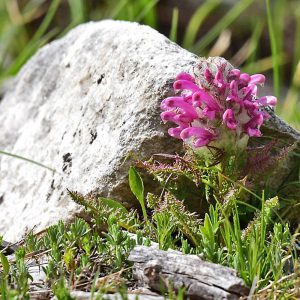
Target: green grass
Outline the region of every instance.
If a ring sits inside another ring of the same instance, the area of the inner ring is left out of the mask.
[[[175,197],[178,193],[174,185],[181,180],[179,174],[183,172],[192,179],[195,175],[175,163],[169,166],[174,178],[166,184],[165,179],[168,174],[150,163],[147,168],[155,178],[159,178],[165,192],[158,196],[148,193],[145,200],[142,178],[135,168],[129,170],[129,181],[132,192],[139,200],[143,213],[140,217],[136,210],[129,211],[113,200],[104,198],[86,197],[75,192],[70,192],[70,197],[78,204],[83,206],[85,211],[82,218],[77,218],[70,224],[59,223],[38,234],[28,234],[15,252],[15,259],[9,259],[0,252],[0,299],[9,299],[15,295],[28,300],[34,293],[34,287],[27,262],[34,257],[37,261],[46,255],[48,262],[43,268],[47,280],[41,285],[41,289],[64,299],[71,299],[70,290],[84,290],[96,292],[100,296],[106,293],[125,290],[133,286],[132,265],[128,260],[128,255],[135,245],[148,245],[152,242],[156,242],[161,250],[175,249],[184,253],[200,255],[205,260],[234,268],[249,287],[253,285],[253,291],[258,298],[266,292],[267,297],[276,296],[294,299],[300,275],[297,270],[298,259],[294,246],[297,233],[292,230],[287,222],[283,223],[275,217],[279,207],[278,197],[265,199],[265,193],[258,197],[262,204],[256,208],[250,205],[247,212],[241,202],[241,191],[235,188],[235,182],[220,180],[219,168],[202,166],[199,160],[189,161],[193,170],[200,167],[204,170],[197,175],[206,180],[202,182],[207,186],[211,204],[203,219],[187,210],[184,204]],[[170,291],[173,300],[177,298],[175,291]],[[225,197],[230,191],[231,197],[224,202]],[[199,188],[198,193],[200,198],[204,196]],[[289,276],[293,272],[294,276]]]
[[[236,3],[218,22],[192,47],[192,51],[196,52],[197,53],[201,53],[207,46],[216,39],[221,32],[223,30],[226,28],[236,20],[247,8],[251,4],[255,1],[251,0],[243,0]]]

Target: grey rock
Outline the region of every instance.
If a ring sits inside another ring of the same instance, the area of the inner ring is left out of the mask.
[[[0,149],[34,160],[55,169],[55,173],[22,160],[2,155],[0,159],[0,234],[10,241],[16,241],[29,230],[39,231],[61,219],[70,220],[81,209],[69,199],[66,189],[75,190],[84,194],[91,192],[129,202],[133,201],[127,185],[127,177],[129,161],[124,162],[127,155],[132,151],[140,158],[148,158],[154,153],[180,151],[181,143],[167,136],[159,118],[159,102],[172,91],[172,82],[178,71],[187,70],[198,60],[196,56],[184,50],[153,29],[133,23],[107,20],[78,26],[63,38],[42,48],[22,69],[0,103]]]

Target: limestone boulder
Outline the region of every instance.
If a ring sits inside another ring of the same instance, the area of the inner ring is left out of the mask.
[[[0,154],[0,233],[7,241],[15,241],[29,230],[39,231],[61,219],[66,220],[72,218],[79,209],[70,199],[66,189],[75,190],[84,194],[92,192],[126,202],[133,201],[129,190],[127,175],[130,162],[124,160],[132,151],[140,158],[147,158],[155,153],[180,151],[181,143],[167,136],[159,116],[159,103],[167,94],[172,92],[172,82],[176,74],[183,70],[189,70],[198,58],[194,55],[184,50],[151,28],[134,23],[107,20],[95,23],[91,22],[77,27],[63,38],[43,47],[21,70],[0,102],[0,149],[41,163],[57,171],[53,172],[25,161]]]

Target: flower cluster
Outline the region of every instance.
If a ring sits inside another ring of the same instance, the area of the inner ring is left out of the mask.
[[[273,96],[257,97],[257,85],[263,85],[265,81],[264,75],[256,74],[251,76],[245,73],[241,73],[239,69],[233,69],[228,72],[224,71],[224,65],[219,65],[213,74],[212,68],[207,67],[203,72],[202,77],[202,83],[196,77],[184,72],[178,74],[173,85],[175,92],[181,91],[180,95],[167,98],[162,101],[161,108],[164,112],[161,113],[161,119],[165,122],[169,121],[177,124],[177,127],[169,129],[168,133],[173,137],[178,138],[190,143],[196,148],[206,146],[215,141],[217,141],[223,137],[228,138],[228,130],[237,140],[246,137],[257,137],[261,136],[260,127],[269,116],[266,112],[261,109],[265,106],[276,106],[277,99]]]

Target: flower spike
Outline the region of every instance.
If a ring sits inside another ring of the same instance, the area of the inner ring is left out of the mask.
[[[277,102],[276,96],[266,96],[257,98],[257,85],[263,85],[265,81],[265,76],[261,74],[250,75],[246,73],[242,73],[237,69],[233,69],[226,73],[224,65],[220,65],[216,67],[208,65],[203,72],[202,80],[186,72],[182,72],[177,75],[173,87],[176,92],[181,92],[181,96],[175,96],[164,99],[161,104],[162,113],[160,118],[165,122],[172,122],[178,126],[167,130],[171,136],[180,139],[196,148],[208,146],[211,144],[215,147],[219,145],[226,148],[226,144],[231,143],[228,147],[234,147],[231,137],[227,143],[228,136],[232,136],[237,145],[246,145],[243,141],[249,137],[261,137],[261,133],[260,128],[264,121],[269,118],[268,113],[263,110],[265,106],[275,106]]]

